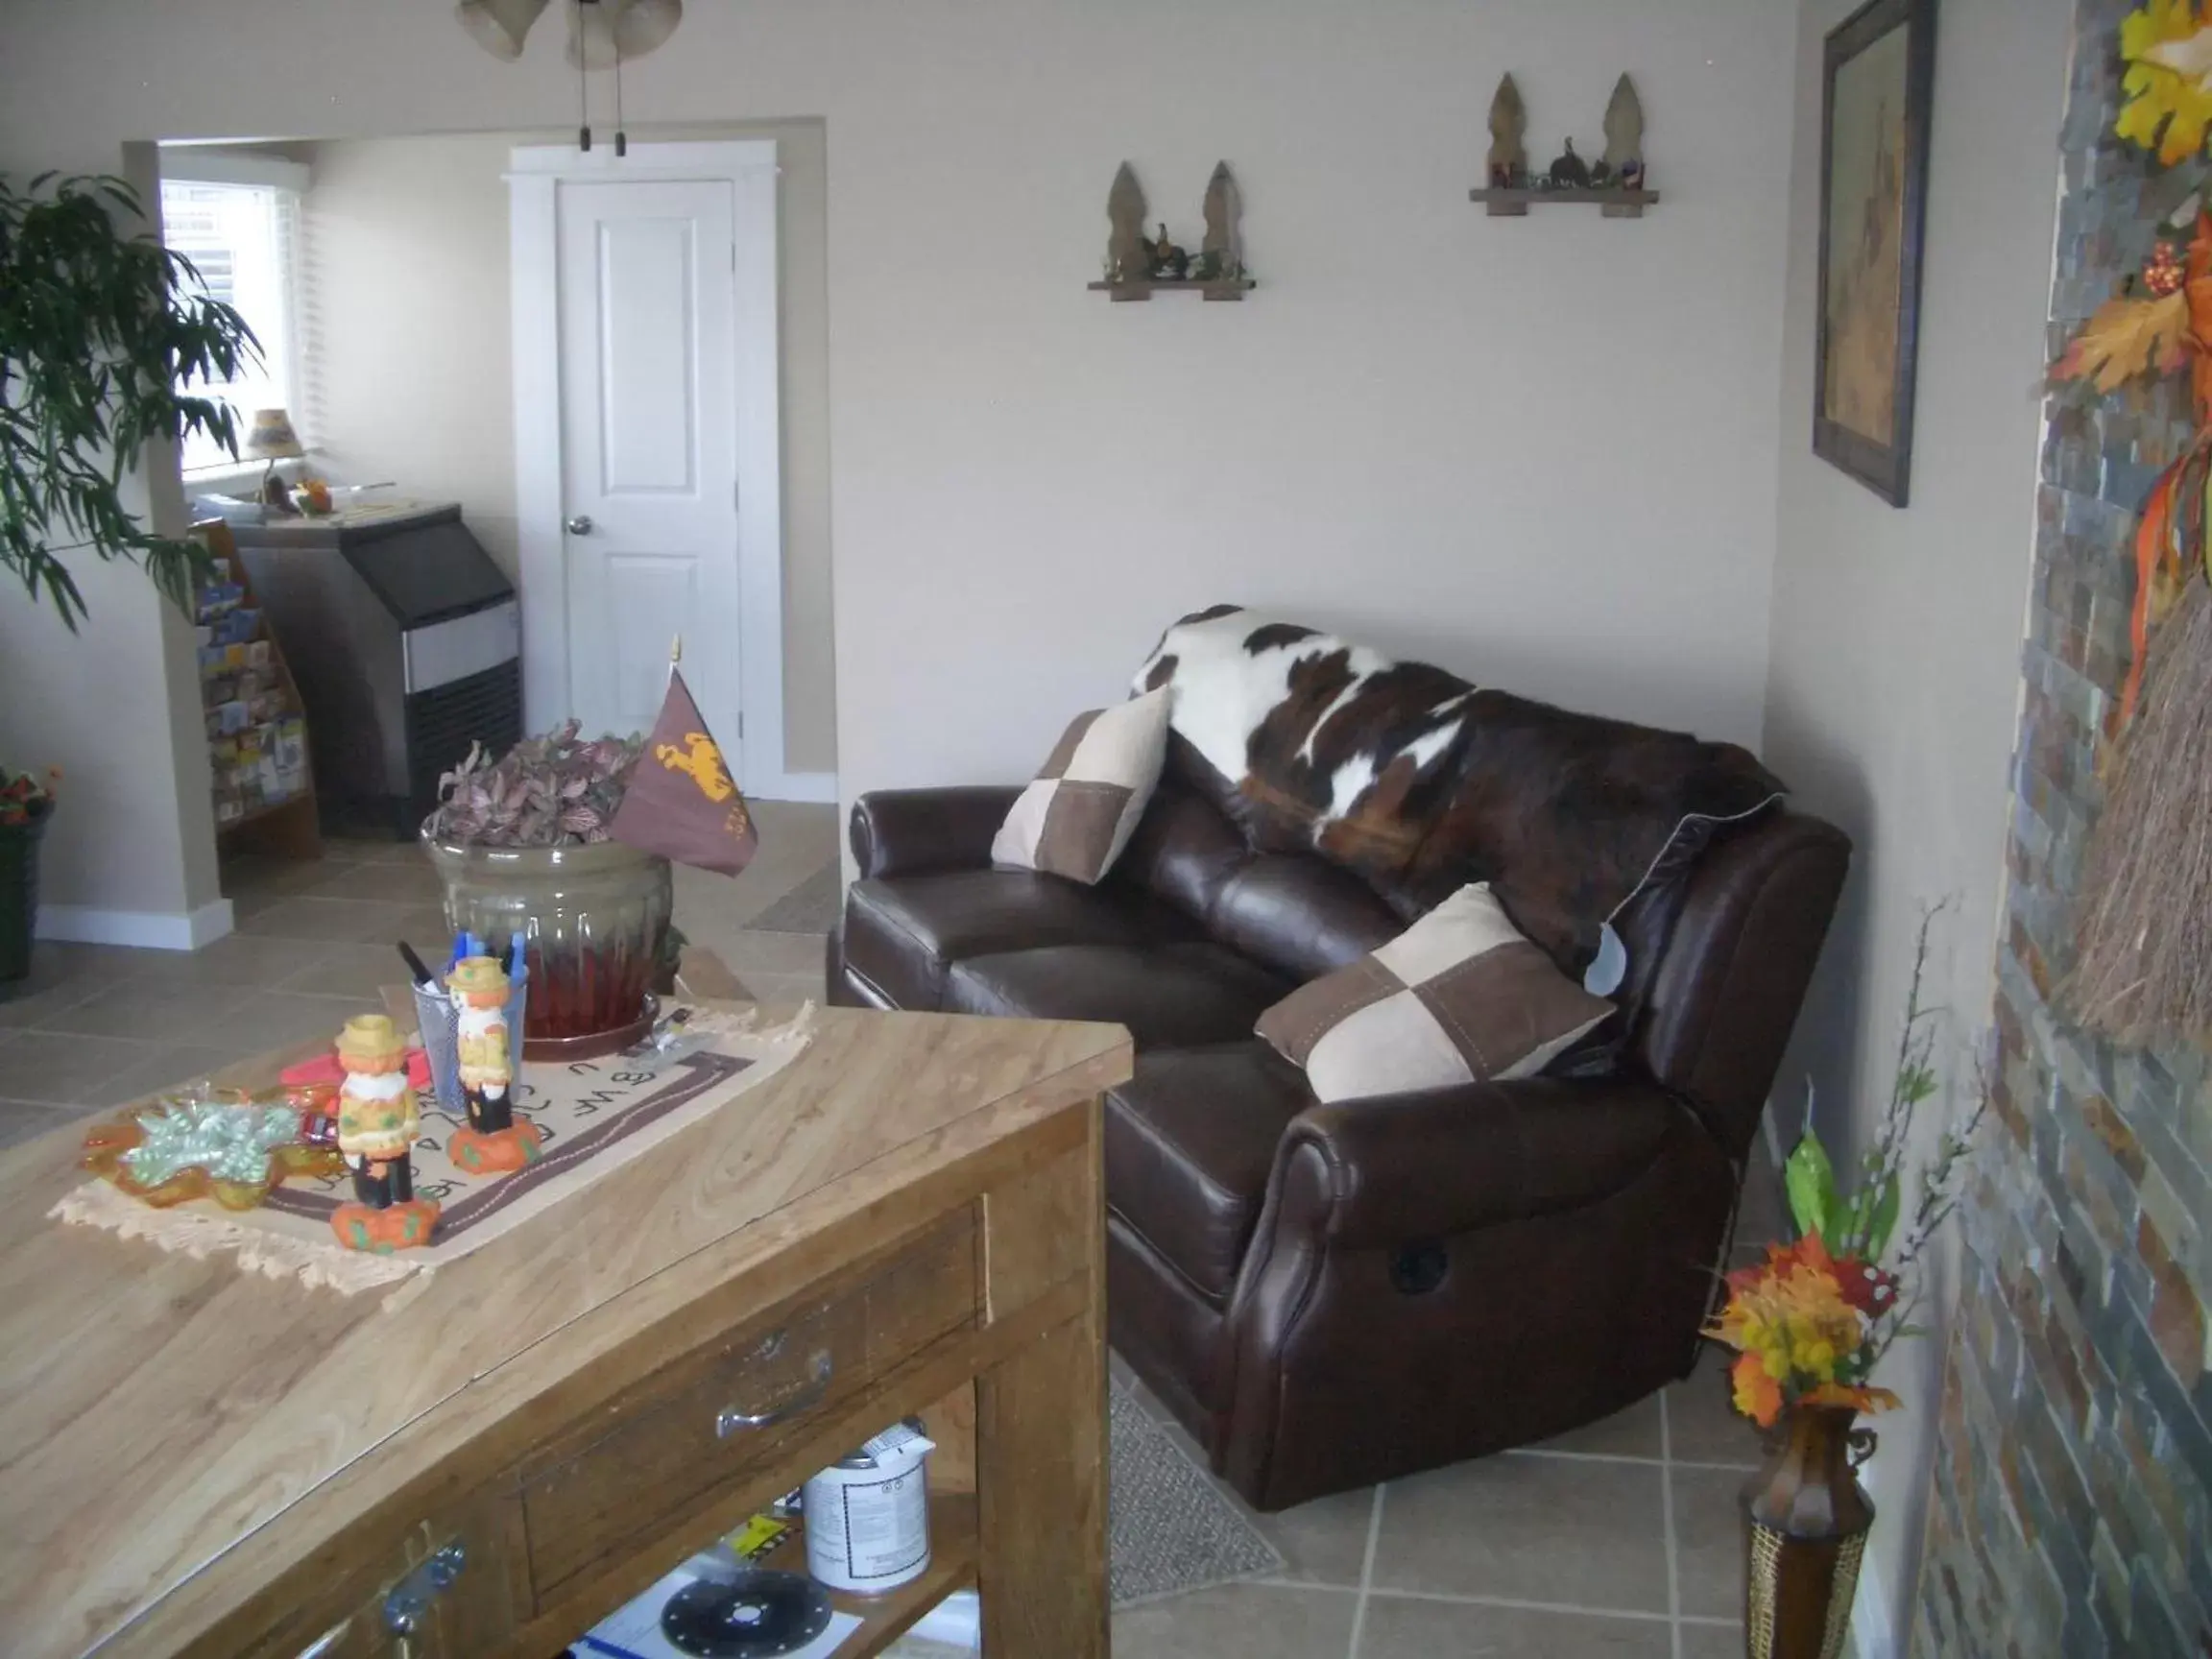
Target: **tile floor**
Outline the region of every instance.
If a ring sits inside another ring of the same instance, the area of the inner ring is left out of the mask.
[[[1281,1578],[1232,1584],[1121,1611],[1114,1622],[1116,1659],[1449,1659],[1459,1654],[1538,1659],[1716,1659],[1743,1652],[1737,1490],[1759,1457],[1755,1433],[1729,1409],[1720,1366],[1710,1358],[1694,1376],[1599,1423],[1546,1443],[1254,1518],[1287,1564]],[[1167,1413],[1138,1385],[1138,1398],[1166,1422]],[[1202,1463],[1194,1444],[1170,1423],[1177,1439]]]
[[[1113,1623],[1118,1659],[1448,1659],[1458,1654],[1554,1659],[1718,1659],[1742,1652],[1737,1488],[1758,1456],[1754,1433],[1729,1411],[1719,1366],[1710,1360],[1690,1380],[1559,1440],[1256,1518],[1287,1563],[1282,1578],[1228,1585],[1121,1611]],[[335,1029],[399,971],[392,943],[442,937],[437,878],[412,845],[337,842],[319,865],[235,864],[225,871],[239,931],[193,955],[42,944],[31,981],[0,1008],[0,1145],[266,1048]],[[762,852],[734,880],[679,870],[677,921],[765,1001],[821,996],[821,936],[764,932],[748,925],[837,854],[833,808],[761,803]],[[1780,1216],[1778,1184],[1762,1174],[1747,1196],[1742,1238],[1770,1238]]]

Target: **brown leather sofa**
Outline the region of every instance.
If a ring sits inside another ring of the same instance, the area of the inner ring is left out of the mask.
[[[1623,991],[1624,1022],[1606,1075],[1544,1078],[1319,1106],[1295,1069],[1252,1035],[1256,1017],[1299,982],[1338,967],[1402,932],[1407,919],[1357,877],[1316,855],[1259,852],[1173,760],[1128,851],[1098,888],[991,867],[989,847],[1017,789],[944,788],[867,794],[854,805],[850,832],[859,873],[829,949],[830,997],[850,1005],[1119,1022],[1135,1035],[1136,1075],[1106,1101],[1110,1319],[1112,1344],[1209,1451],[1216,1470],[1262,1510],[1547,1437],[1610,1413],[1691,1368],[1725,1251],[1746,1157],[1849,860],[1848,841],[1819,820],[1775,809],[1708,846],[1663,903],[1637,904],[1621,925],[1637,971]]]

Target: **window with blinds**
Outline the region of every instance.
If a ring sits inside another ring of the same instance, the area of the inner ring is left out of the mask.
[[[301,195],[295,190],[250,183],[205,182],[166,180],[160,188],[164,241],[191,261],[207,295],[237,307],[260,342],[261,361],[242,366],[240,376],[227,383],[191,385],[193,394],[223,398],[235,409],[241,443],[255,409],[277,407],[296,409],[297,279]],[[180,459],[185,474],[237,466],[218,443],[201,434],[186,440]]]

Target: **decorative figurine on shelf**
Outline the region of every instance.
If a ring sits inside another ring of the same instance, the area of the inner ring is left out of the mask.
[[[1602,164],[1612,183],[1624,191],[1643,188],[1645,170],[1642,150],[1644,116],[1639,98],[1627,74],[1623,74],[1616,85],[1603,122],[1607,144]]]
[[[1526,188],[1527,181],[1527,164],[1524,142],[1527,119],[1524,104],[1510,73],[1503,78],[1489,113],[1489,127],[1493,139],[1488,157],[1489,185],[1497,189]]]
[[[542,1137],[536,1125],[513,1112],[514,1067],[510,1003],[513,984],[501,964],[492,955],[472,955],[463,958],[447,974],[446,985],[457,1011],[458,1072],[469,1122],[452,1134],[446,1150],[454,1165],[471,1174],[509,1172],[525,1167],[542,1155]]]
[[[356,1202],[341,1205],[331,1216],[331,1229],[346,1247],[379,1254],[428,1244],[440,1212],[437,1202],[413,1197],[411,1149],[420,1126],[417,1099],[406,1076],[404,1042],[390,1016],[373,1013],[349,1018],[336,1044],[345,1076],[338,1099],[338,1147],[354,1173]]]
[[[1572,137],[1565,139],[1565,153],[1551,163],[1550,176],[1553,188],[1561,190],[1589,188],[1591,183],[1589,165],[1576,153]]]
[[[1142,279],[1149,271],[1150,248],[1143,234],[1147,202],[1128,163],[1123,162],[1118,171],[1109,194],[1110,237],[1105,264],[1105,279],[1110,282],[1127,282]]]
[[[1171,241],[1166,224],[1162,221],[1158,240],[1150,246],[1149,276],[1156,280],[1182,280],[1188,276],[1190,257],[1186,251]]]
[[[1204,201],[1205,232],[1199,255],[1190,267],[1190,276],[1204,281],[1234,281],[1243,276],[1243,260],[1240,236],[1240,193],[1225,160],[1218,162],[1211,177]]]

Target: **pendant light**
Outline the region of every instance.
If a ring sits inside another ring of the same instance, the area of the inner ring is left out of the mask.
[[[463,29],[487,52],[503,61],[515,61],[520,57],[527,34],[550,0],[461,0],[455,9],[455,17]]]

